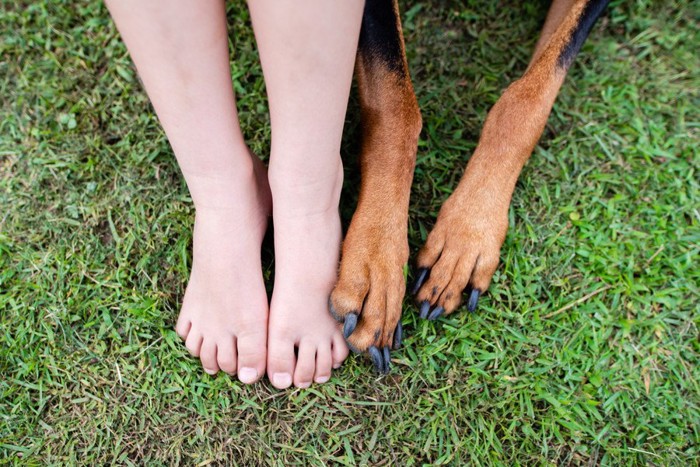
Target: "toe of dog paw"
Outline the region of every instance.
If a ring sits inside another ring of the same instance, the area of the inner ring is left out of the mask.
[[[394,330],[390,345],[385,345],[382,347],[372,345],[366,350],[369,356],[377,373],[384,375],[389,374],[391,367],[391,350],[397,350],[400,348],[403,337],[403,328],[401,322],[399,322]]]
[[[399,349],[403,338],[403,329],[400,324],[403,300],[406,290],[404,271],[409,252],[405,222],[376,223],[374,216],[359,216],[356,212],[343,244],[338,280],[330,296],[329,308],[331,315],[343,326],[343,334],[350,350],[368,355],[378,373],[387,374],[391,365],[390,356],[391,349]]]
[[[397,268],[393,278],[386,274],[377,274],[373,279],[367,278],[367,287],[362,286],[342,280],[342,276],[331,295],[329,302],[329,312],[342,326],[343,335],[350,350],[356,353],[366,353],[379,374],[387,374],[391,366],[390,350],[400,348],[403,338],[403,328],[400,322],[403,295],[405,290],[401,269]]]
[[[452,313],[461,306],[466,298],[466,309],[471,312],[475,311],[480,297],[488,287],[498,265],[499,254],[507,223],[499,222],[476,224],[466,223],[463,219],[466,215],[443,215],[441,210],[441,215],[417,258],[418,268],[415,273],[412,292],[417,303],[420,319],[434,320]]]

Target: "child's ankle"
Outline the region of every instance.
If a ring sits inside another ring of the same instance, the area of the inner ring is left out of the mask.
[[[273,201],[274,208],[276,213],[283,212],[287,215],[291,215],[328,212],[337,213],[344,177],[342,164],[339,157],[337,167],[328,171],[327,175],[315,173],[310,176],[299,172],[287,173],[282,172],[271,165],[269,180]]]
[[[257,201],[259,181],[252,162],[240,164],[236,169],[229,169],[220,171],[202,172],[197,173],[191,172],[187,173],[183,172],[196,210],[226,210],[239,208],[243,205]]]

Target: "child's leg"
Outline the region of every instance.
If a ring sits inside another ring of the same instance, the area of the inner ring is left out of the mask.
[[[269,176],[274,208],[276,269],[268,333],[268,374],[274,386],[283,388],[293,384],[301,388],[328,379],[332,366],[338,366],[347,355],[348,350],[341,333],[328,311],[328,298],[336,280],[341,233],[338,206],[343,174],[339,151],[351,83],[364,2],[360,0],[329,1],[325,0],[250,0],[249,6],[260,53],[270,104],[272,132],[272,146]]]
[[[263,375],[266,362],[266,335],[268,304],[261,271],[260,249],[272,203],[264,167],[248,150],[239,127],[230,75],[226,20],[223,0],[198,1],[174,0],[167,2],[136,0],[107,0],[107,4],[127,45],[174,151],[192,196],[196,210],[192,271],[176,328],[191,353],[200,357],[205,370],[212,375],[220,369],[232,374],[237,372],[241,382],[252,383]]]

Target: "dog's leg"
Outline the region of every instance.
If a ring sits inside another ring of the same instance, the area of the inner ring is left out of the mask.
[[[344,324],[344,333],[351,348],[358,352],[368,351],[377,369],[385,374],[389,368],[389,348],[400,343],[401,332],[400,325],[402,302],[405,291],[404,265],[408,262],[407,223],[408,205],[421,122],[420,113],[409,76],[397,4],[397,0],[367,0],[361,30],[356,67],[363,127],[361,161],[362,180],[358,205],[344,241],[338,282],[331,296],[330,309],[333,316]]]
[[[504,240],[508,224],[507,215],[512,193],[521,169],[529,157],[543,130],[555,99],[569,67],[596,20],[608,4],[609,0],[555,0],[550,9],[541,35],[528,68],[522,77],[510,85],[488,114],[478,145],[458,186],[441,208],[437,221],[417,259],[418,271],[413,290],[420,307],[420,317],[431,319],[453,312],[461,303],[464,289],[469,293],[467,307],[471,312],[475,309],[480,294],[487,289],[498,264],[500,248]]]

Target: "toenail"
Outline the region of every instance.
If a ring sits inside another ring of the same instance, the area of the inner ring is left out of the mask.
[[[345,318],[343,329],[343,334],[346,339],[353,333],[357,325],[358,319],[358,315],[354,313],[349,313]]]
[[[342,363],[337,363],[333,365],[333,369],[337,369],[341,367],[342,365]]]
[[[329,378],[328,376],[322,376],[315,379],[315,382],[321,384],[326,382],[330,379]]]
[[[292,381],[291,375],[287,373],[275,373],[273,376],[273,382],[275,386],[285,388],[291,385]]]
[[[243,367],[239,372],[239,380],[247,384],[253,383],[258,378],[258,374],[256,369],[247,367]]]
[[[299,388],[304,389],[310,387],[311,383],[309,382],[303,382],[305,383],[300,383],[296,386]]]
[[[423,319],[427,319],[430,308],[430,302],[426,300],[421,303],[419,316]]]
[[[213,376],[214,375],[217,373],[215,370],[208,369],[204,368],[204,371],[208,374]]]

